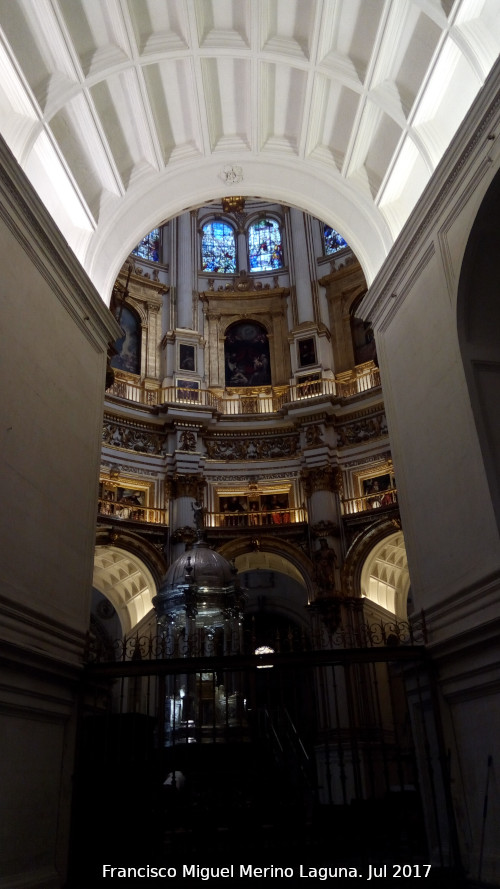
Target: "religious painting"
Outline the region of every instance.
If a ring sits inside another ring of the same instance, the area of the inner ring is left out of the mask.
[[[390,491],[393,486],[393,481],[389,473],[363,480],[363,493],[366,498],[366,504],[367,508],[375,508],[390,505],[395,501],[394,495]]]
[[[179,369],[186,371],[196,371],[195,358],[195,349],[194,345],[181,343],[179,345]]]
[[[131,488],[117,487],[117,500],[122,503],[125,503],[132,506],[140,506],[144,505],[144,499],[145,493],[144,491]]]
[[[235,496],[229,496],[219,497],[219,511],[221,515],[222,525],[229,527],[239,527],[246,526],[247,522],[248,500],[246,496]]]
[[[317,364],[316,347],[314,336],[306,339],[299,340],[297,344],[298,346],[299,367],[304,367]]]
[[[118,339],[114,344],[114,348],[117,354],[113,355],[110,362],[113,368],[135,374],[140,374],[141,325],[138,316],[130,309],[125,304],[115,311],[115,316],[123,332],[123,336]]]
[[[191,380],[178,379],[176,383],[176,393],[178,401],[197,403],[199,402],[199,382]]]
[[[361,364],[371,361],[378,365],[375,340],[373,330],[369,322],[365,322],[353,316],[351,319],[351,326],[356,365]]]
[[[225,385],[229,387],[237,387],[262,386],[271,384],[270,355],[267,332],[263,325],[253,321],[244,321],[231,325],[226,332],[225,343]]]
[[[288,494],[284,493],[279,494],[266,495],[261,497],[261,505],[263,517],[263,524],[285,524],[290,522],[289,503]]]

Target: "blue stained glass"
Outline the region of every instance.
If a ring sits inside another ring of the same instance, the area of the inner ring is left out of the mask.
[[[280,227],[277,221],[268,218],[264,218],[250,227],[248,235],[249,262],[250,272],[266,271],[283,267],[283,253]]]
[[[159,252],[160,248],[160,232],[159,228],[156,228],[146,235],[132,252],[133,254],[152,261],[159,262],[160,260]]]
[[[232,227],[220,221],[213,221],[203,225],[202,244],[202,270],[209,272],[234,274],[236,270],[236,247],[234,231]]]
[[[332,254],[343,248],[348,246],[347,242],[342,237],[339,233],[329,226],[325,224],[323,233],[324,241],[324,250],[325,254]]]

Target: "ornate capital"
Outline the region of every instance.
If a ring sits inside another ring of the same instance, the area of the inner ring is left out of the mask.
[[[302,480],[306,496],[310,497],[314,492],[321,491],[329,491],[334,492],[340,490],[339,481],[341,484],[341,474],[339,468],[335,466],[322,466],[303,470],[302,475]]]
[[[170,481],[170,487],[169,496],[174,499],[181,497],[190,497],[198,501],[202,501],[206,483],[204,479],[200,474],[186,475],[175,474]]]

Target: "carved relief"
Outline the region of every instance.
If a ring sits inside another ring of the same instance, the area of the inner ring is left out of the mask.
[[[323,441],[323,431],[319,425],[316,424],[311,426],[306,427],[305,433],[306,441],[308,447],[312,447],[320,445]]]
[[[102,436],[103,444],[113,447],[122,448],[139,452],[156,455],[160,455],[164,453],[165,445],[165,437],[161,434],[147,430],[146,428],[126,426],[115,422],[110,422],[105,419]]]
[[[184,430],[179,433],[179,445],[181,450],[186,451],[192,452],[196,450],[197,438],[195,432]]]
[[[220,460],[260,460],[296,456],[299,449],[299,434],[278,435],[261,438],[214,437],[206,441],[207,454],[209,459]]]
[[[341,426],[337,429],[338,441],[338,446],[341,447],[358,443],[388,434],[387,424],[385,414],[380,414],[373,417],[362,418],[352,423]]]

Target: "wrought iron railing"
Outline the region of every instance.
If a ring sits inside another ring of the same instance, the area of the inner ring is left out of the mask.
[[[391,649],[402,647],[425,645],[426,631],[424,619],[414,622],[393,620],[375,622],[358,619],[342,623],[340,619],[340,601],[333,598],[318,600],[310,606],[313,617],[320,618],[309,634],[294,625],[285,630],[276,630],[272,636],[267,631],[264,651],[253,626],[229,637],[225,635],[221,627],[198,627],[188,634],[184,628],[169,627],[143,634],[131,634],[122,638],[107,642],[100,638],[90,637],[88,641],[87,663],[119,662],[142,662],[190,658],[197,662],[205,659],[241,656],[254,659],[255,666],[270,664],[281,657],[314,653],[330,657],[332,649],[341,650],[386,648]]]

